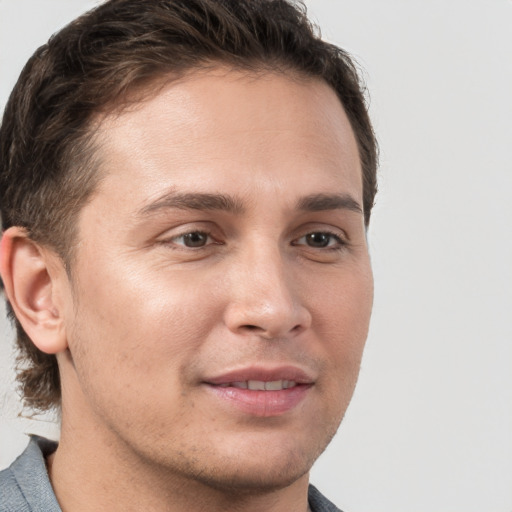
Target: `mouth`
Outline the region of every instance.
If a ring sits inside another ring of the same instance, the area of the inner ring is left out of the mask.
[[[270,381],[250,380],[245,381],[237,381],[226,383],[219,384],[219,386],[224,388],[231,387],[239,389],[246,389],[254,391],[280,391],[285,389],[289,389],[298,386],[296,382],[292,380],[280,380]]]
[[[209,379],[204,382],[207,388],[222,405],[229,410],[246,415],[261,417],[268,417],[279,416],[293,411],[305,400],[314,384],[314,380],[305,372],[295,367],[285,367],[276,369],[252,368],[242,369]]]

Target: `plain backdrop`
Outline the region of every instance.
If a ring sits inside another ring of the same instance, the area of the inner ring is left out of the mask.
[[[321,26],[324,37],[351,51],[363,69],[371,99],[371,113],[381,145],[380,190],[369,235],[376,284],[375,307],[357,391],[337,437],[312,470],[312,481],[345,512],[512,512],[512,171],[512,4],[511,0],[312,0],[306,2],[313,18]],[[96,2],[89,0],[0,0],[0,104],[2,108],[26,59],[50,34]],[[27,443],[24,431],[56,436],[59,432],[49,417],[36,421],[19,418],[19,400],[12,388],[12,333],[2,317],[0,349],[0,467],[6,467]]]

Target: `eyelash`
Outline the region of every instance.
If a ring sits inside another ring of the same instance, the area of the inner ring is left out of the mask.
[[[325,230],[311,231],[292,241],[291,246],[298,246],[303,245],[311,249],[318,249],[324,251],[339,251],[345,249],[348,244],[339,234],[323,229]],[[203,250],[212,245],[223,245],[223,243],[215,241],[210,231],[202,230],[194,230],[183,233],[162,241],[163,244],[174,249],[181,250]],[[317,247],[311,246],[306,243],[297,243],[300,240],[312,235],[325,235],[329,237],[328,245],[333,239],[335,242],[334,246]],[[185,245],[185,243],[177,244],[176,241],[185,237],[190,236],[191,235],[197,235],[206,237],[206,240],[213,240],[213,242],[208,243],[195,247]]]
[[[307,246],[308,248],[315,249],[319,249],[325,251],[339,251],[345,249],[348,244],[346,240],[344,239],[337,233],[323,229],[325,230],[313,231],[309,232],[292,242],[292,245],[307,245],[305,244],[297,244],[298,240],[304,239],[311,235],[326,235],[330,237],[329,244],[333,239],[336,242],[334,246],[316,247],[311,246]]]
[[[204,249],[209,246],[214,244],[215,245],[223,245],[219,242],[208,243],[205,245],[194,247],[187,246],[183,243],[184,244],[176,244],[176,241],[190,235],[197,235],[204,236],[208,239],[214,240],[211,233],[205,230],[192,230],[194,231],[189,231],[175,236],[171,238],[162,241],[164,244],[176,249],[175,244],[186,249],[199,250]]]

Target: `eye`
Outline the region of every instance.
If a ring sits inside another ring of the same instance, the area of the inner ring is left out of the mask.
[[[309,233],[296,240],[293,245],[305,245],[312,248],[316,248],[320,249],[327,248],[339,248],[345,245],[345,243],[339,236],[329,232],[324,232],[321,231]]]
[[[171,243],[189,248],[201,248],[212,243],[211,237],[208,233],[200,231],[194,231],[192,232],[186,233],[175,237],[171,239]]]

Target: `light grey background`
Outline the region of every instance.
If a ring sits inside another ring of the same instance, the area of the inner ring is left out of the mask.
[[[511,0],[312,0],[306,2],[326,37],[351,51],[364,68],[371,95],[371,112],[380,141],[382,153],[380,191],[369,236],[376,281],[375,309],[358,388],[339,433],[312,471],[312,481],[346,512],[512,512],[512,255],[512,4]],[[0,0],[0,104],[2,108],[25,59],[57,28],[96,2],[83,0]],[[11,335],[6,323],[1,323],[0,362],[0,467],[6,466],[22,449],[26,441],[21,431],[57,434],[53,423],[20,420],[17,396],[12,391]]]

